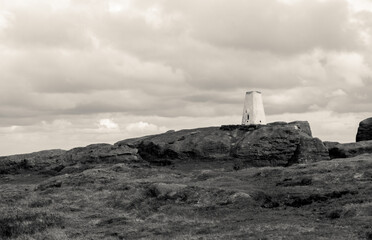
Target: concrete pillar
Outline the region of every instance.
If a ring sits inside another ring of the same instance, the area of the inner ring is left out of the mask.
[[[242,121],[242,125],[259,124],[266,124],[266,121],[264,109],[261,92],[257,91],[249,91],[251,92],[246,92],[244,104],[243,114]]]

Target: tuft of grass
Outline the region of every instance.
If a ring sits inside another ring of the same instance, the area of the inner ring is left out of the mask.
[[[62,229],[54,228],[49,228],[51,229],[46,229],[46,230],[42,232],[38,232],[34,234],[30,234],[18,236],[15,240],[71,240]]]
[[[54,200],[50,199],[39,198],[34,200],[28,204],[28,207],[33,208],[39,208],[51,205],[54,202],[52,201]]]
[[[37,232],[41,232],[49,228],[62,225],[63,221],[62,217],[56,214],[52,214],[47,212],[41,211],[26,210],[17,208],[13,208],[6,211],[0,216],[0,239],[14,238],[22,235],[33,234]]]
[[[110,195],[107,199],[106,204],[106,205],[113,208],[120,209],[126,209],[129,203],[129,202],[127,199],[127,194],[126,194],[122,192],[115,192],[111,194]]]

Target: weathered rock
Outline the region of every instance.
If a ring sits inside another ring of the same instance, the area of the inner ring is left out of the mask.
[[[80,147],[69,150],[65,154],[61,156],[62,160],[71,163],[116,163],[132,161],[136,161],[140,159],[137,153],[139,151],[135,148],[133,148],[123,144],[119,146],[118,145],[102,144],[93,144],[85,147]]]
[[[46,150],[32,153],[24,154],[20,154],[0,157],[0,174],[17,174],[25,170],[30,170],[37,171],[42,169],[52,164],[56,164],[58,158],[66,152],[66,150],[54,149],[52,150]]]
[[[170,159],[184,159],[197,158],[201,159],[205,158],[212,159],[216,159],[229,157],[230,153],[232,135],[230,137],[230,132],[221,130],[217,127],[211,127],[209,128],[205,128],[189,130],[184,130],[156,135],[146,137],[138,141],[131,139],[129,143],[134,147],[138,148],[138,152],[142,158],[152,162],[163,162]],[[128,144],[128,141],[122,141],[114,144],[120,146],[123,144]]]
[[[0,174],[19,173],[22,171],[37,171],[41,174],[48,175],[56,175],[62,173],[79,172],[89,168],[91,168],[87,165],[106,163],[130,163],[142,161],[141,157],[137,154],[138,150],[127,145],[123,144],[119,146],[116,146],[108,144],[93,144],[88,146],[75,148],[68,151],[60,150],[49,150],[40,152],[2,157],[0,159]]]
[[[296,151],[297,156],[294,157],[295,161],[295,163],[307,163],[314,162],[322,160],[329,160],[329,154],[328,150],[320,139],[316,138],[313,138],[307,135],[303,134],[301,134],[300,143]]]
[[[276,126],[271,125],[246,133],[237,143],[232,155],[238,159],[242,159],[245,165],[262,166],[283,166],[289,163],[295,155],[296,149],[300,142],[298,131],[293,126],[283,125],[278,125]]]
[[[312,162],[329,159],[327,150],[321,141],[306,134],[306,132],[312,132],[305,128],[305,133],[301,130],[302,128],[293,123],[289,124],[271,125],[257,129],[257,130],[245,135],[241,141],[238,141],[237,145],[233,152],[233,156],[240,159],[244,159],[243,161],[245,165],[260,166],[287,166],[296,163],[303,163]]]
[[[358,131],[356,136],[356,140],[357,142],[362,141],[372,140],[372,117],[364,120],[359,123]]]
[[[140,156],[147,161],[164,165],[169,164],[176,160],[200,160],[204,159],[217,160],[238,160],[245,166],[287,166],[296,163],[303,163],[329,159],[327,148],[323,144],[319,139],[311,137],[310,125],[306,122],[298,122],[286,123],[280,122],[266,125],[251,125],[247,126],[237,125],[230,125],[219,127],[213,127],[188,130],[184,130],[145,137],[137,140],[133,139],[119,142],[114,145],[118,146],[130,144],[132,147],[136,147]]]
[[[366,153],[372,153],[372,140],[368,141],[362,141],[354,143],[348,143],[342,144],[340,143],[329,147],[329,154],[331,159],[338,158],[347,158],[352,157]]]
[[[171,131],[161,134],[132,139],[123,140],[113,145],[107,144],[95,144],[84,147],[75,148],[68,151],[61,150],[6,157],[0,161],[0,174],[15,173],[20,169],[38,171],[42,174],[51,175],[58,175],[64,173],[79,172],[91,168],[94,164],[117,163],[151,163],[161,165],[168,165],[177,161],[186,160],[200,161],[205,160],[211,161],[234,162],[237,168],[249,166],[287,166],[297,163],[305,163],[329,159],[328,150],[320,140],[311,136],[311,131],[308,122],[299,121],[289,123],[277,122],[266,125],[232,125],[176,131]]]

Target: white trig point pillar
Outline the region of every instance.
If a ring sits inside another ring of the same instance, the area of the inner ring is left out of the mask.
[[[261,92],[257,91],[249,91],[251,92],[246,92],[244,104],[243,114],[242,121],[242,125],[259,124],[266,124],[266,121],[264,109]]]

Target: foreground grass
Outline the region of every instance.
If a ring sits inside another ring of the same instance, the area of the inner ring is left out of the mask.
[[[56,226],[61,225],[63,219],[57,214],[51,213],[44,211],[37,211],[31,209],[15,208],[9,208],[5,209],[0,209],[2,213],[0,220],[0,237],[5,238],[16,237],[22,235],[29,234],[33,234],[37,232],[42,232],[48,228]]]
[[[32,176],[23,174],[12,176],[3,175],[0,179],[0,239],[36,240],[93,239],[294,239],[372,239],[372,155],[363,155],[355,158],[329,161],[283,168],[252,168],[235,171],[228,165],[204,164],[202,168],[194,163],[186,163],[169,167],[132,167],[124,164],[108,165],[100,165],[82,172],[51,177]]]

